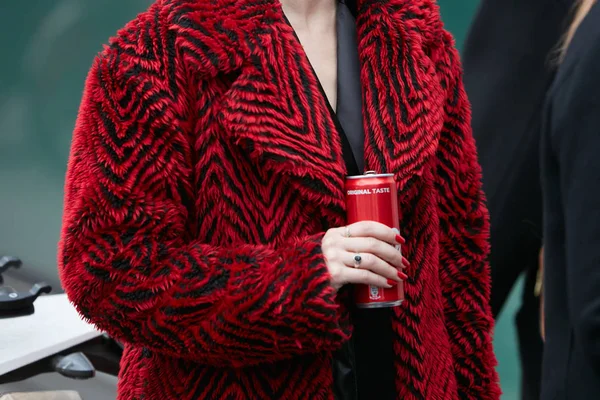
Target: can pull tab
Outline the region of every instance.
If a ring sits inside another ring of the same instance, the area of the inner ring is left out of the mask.
[[[363,174],[366,175],[375,175],[378,173],[375,171],[367,171]]]

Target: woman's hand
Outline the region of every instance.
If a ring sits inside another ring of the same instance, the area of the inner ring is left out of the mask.
[[[386,288],[390,288],[408,277],[401,270],[410,263],[403,258],[397,246],[404,243],[404,239],[400,236],[398,231],[387,226],[373,221],[361,221],[346,227],[334,228],[327,231],[322,241],[322,250],[325,257],[331,278],[331,284],[337,291],[346,284],[366,284]]]

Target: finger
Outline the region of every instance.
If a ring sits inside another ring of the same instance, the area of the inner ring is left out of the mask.
[[[403,258],[400,252],[394,247],[388,243],[372,237],[364,237],[359,238],[348,238],[343,240],[341,244],[346,251],[357,253],[370,253],[397,268],[403,268]]]
[[[394,286],[392,284],[388,283],[388,279],[380,275],[374,273],[366,269],[359,269],[344,267],[341,272],[341,278],[345,283],[354,284],[362,284],[375,286],[385,288],[390,288]]]
[[[347,252],[343,258],[345,264],[349,267],[368,270],[376,274],[398,282],[402,281],[402,277],[404,274],[394,267],[380,258],[370,253],[353,253]],[[359,258],[359,262],[355,259]]]
[[[330,229],[330,231],[334,232],[336,235],[344,237],[349,237],[351,236],[350,227],[348,226],[342,226],[344,227],[339,227]]]
[[[348,226],[348,230],[351,234],[351,237],[373,237],[394,246],[403,244],[406,241],[399,235],[399,231],[395,228],[391,228],[386,225],[373,221],[360,221]]]

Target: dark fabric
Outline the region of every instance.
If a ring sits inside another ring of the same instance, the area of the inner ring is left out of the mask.
[[[543,365],[542,400],[583,400],[600,398],[600,98],[600,76],[597,69],[600,64],[600,7],[594,6],[580,27],[559,70],[546,105],[541,149],[542,167],[541,173],[544,204],[545,281],[546,337]]]
[[[337,9],[336,27],[337,31],[337,97],[336,114],[351,145],[352,151],[357,164],[359,173],[364,172],[364,134],[362,112],[362,101],[359,57],[358,52],[357,35],[354,17],[344,3],[340,3]]]
[[[539,400],[540,396],[541,370],[543,347],[543,343],[540,333],[540,299],[534,294],[537,274],[534,268],[529,268],[526,272],[522,304],[515,317],[515,323],[517,335],[517,343],[520,360],[521,371],[520,396],[521,400]]]
[[[358,395],[356,375],[356,365],[353,340],[352,339],[343,344],[341,349],[340,349],[333,354],[332,370],[333,378],[333,384],[334,400],[356,400]]]
[[[516,318],[522,374],[522,400],[538,400],[539,396],[542,350],[543,346],[539,333],[539,301],[533,291],[538,265],[538,254],[541,246],[542,202],[539,180],[539,146],[543,101],[555,74],[553,52],[562,35],[572,0],[525,0],[521,1],[483,0],[466,40],[463,57],[465,86],[472,105],[472,124],[483,172],[483,182],[491,218],[491,249],[490,262],[492,273],[492,310],[495,316],[499,314],[518,277],[522,274],[527,275],[521,308]]]
[[[567,1],[527,0],[522,1],[484,0],[468,35],[463,56],[465,87],[472,105],[472,124],[483,172],[483,183],[490,210],[491,226],[492,309],[495,316],[499,313],[518,276],[524,271],[537,268],[538,251],[541,245],[541,198],[538,155],[541,112],[545,96],[555,73],[551,59],[553,50],[560,39],[570,7]]]
[[[395,379],[392,340],[391,309],[355,310],[353,317],[354,325],[354,335],[358,399],[365,400],[379,399],[384,400],[392,400],[397,398],[394,383]]]

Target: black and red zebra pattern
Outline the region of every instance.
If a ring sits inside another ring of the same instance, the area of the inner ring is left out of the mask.
[[[160,0],[122,29],[95,61],[88,77],[74,134],[66,181],[64,222],[59,251],[59,269],[66,293],[84,317],[127,344],[119,379],[119,399],[333,399],[331,355],[352,333],[347,311],[332,289],[319,243],[326,228],[344,225],[343,183],[345,172],[339,137],[313,72],[277,0]],[[365,156],[368,169],[394,173],[399,183],[401,225],[408,242],[404,251],[411,261],[404,305],[396,310],[394,325],[398,399],[499,399],[491,339],[492,321],[489,307],[488,234],[488,221],[470,126],[469,106],[462,87],[458,57],[448,34],[443,30],[436,5],[430,0],[384,0],[359,4],[358,25],[365,126]]]

